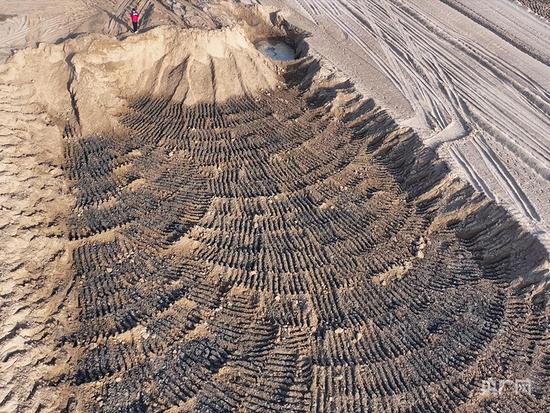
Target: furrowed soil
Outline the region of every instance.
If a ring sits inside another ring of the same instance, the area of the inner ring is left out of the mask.
[[[19,151],[2,158],[2,197],[27,201],[8,207],[13,237],[0,239],[13,261],[2,273],[3,308],[8,309],[0,339],[4,393],[0,408],[13,411],[169,412],[328,412],[347,411],[404,412],[542,412],[547,404],[550,351],[544,278],[548,260],[546,249],[502,208],[447,171],[447,167],[410,129],[402,128],[372,101],[357,95],[350,82],[308,58],[277,66],[256,51],[244,30],[191,31],[164,27],[121,41],[95,35],[18,53],[0,73],[1,115],[13,120],[3,128],[0,143],[7,154],[24,143],[26,164],[18,164]],[[529,382],[529,391],[483,392],[492,380],[521,380]],[[52,266],[53,275],[29,264],[29,254]],[[10,239],[26,239],[33,249],[6,249]],[[29,234],[24,211],[34,211],[38,223]],[[28,195],[9,185],[14,176],[30,187]],[[17,284],[8,295],[4,285]],[[43,175],[39,166],[54,170]],[[44,68],[37,78],[34,67]]]
[[[295,89],[213,105],[189,106],[145,98],[136,101],[121,121],[131,130],[127,136],[67,137],[67,171],[77,187],[77,207],[69,221],[71,238],[75,240],[74,265],[81,321],[72,339],[82,353],[71,378],[85,395],[86,411],[161,411],[179,405],[185,411],[357,411],[424,410],[428,405],[451,412],[465,403],[474,410],[482,407],[515,409],[526,404],[538,408],[537,394],[488,401],[472,400],[477,385],[500,370],[505,374],[544,375],[544,310],[511,285],[516,273],[533,270],[529,264],[545,253],[504,214],[465,185],[447,178],[442,164],[420,146],[414,134],[398,129],[385,114],[373,106],[362,108],[360,120],[338,123],[318,101],[307,101]],[[513,354],[525,348],[534,348],[530,362],[518,360]]]

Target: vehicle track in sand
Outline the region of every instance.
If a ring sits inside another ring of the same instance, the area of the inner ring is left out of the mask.
[[[359,47],[356,59],[365,58],[390,80],[401,95],[405,97],[416,113],[416,124],[426,143],[439,149],[440,154],[458,167],[458,171],[468,178],[473,170],[481,179],[497,183],[485,193],[505,205],[530,228],[545,232],[550,229],[547,221],[550,184],[550,144],[548,132],[550,128],[550,97],[547,83],[542,84],[523,72],[521,66],[507,58],[505,48],[495,49],[493,44],[484,44],[452,21],[440,20],[447,7],[450,15],[453,10],[444,5],[419,0],[411,2],[379,0],[360,1],[350,0],[297,0],[276,2],[288,4],[324,30],[344,49],[349,41]],[[538,59],[533,65],[550,73],[548,48],[544,46],[550,41],[550,31],[537,16],[529,16],[509,1],[496,1],[487,6],[478,2],[445,0],[445,4],[472,18],[471,32],[487,29],[499,36],[511,45]],[[464,145],[468,145],[482,156],[489,156],[488,162],[471,164],[464,152]],[[493,150],[488,154],[471,138],[478,135],[487,140]],[[343,40],[331,34],[335,29],[345,35]],[[498,9],[493,15],[487,11],[489,7]],[[522,26],[526,19],[534,24]],[[539,188],[545,188],[546,195],[540,193]],[[482,190],[485,185],[476,185]]]
[[[55,12],[48,10],[40,14],[22,15],[13,15],[2,24],[2,37],[0,40],[0,51],[25,47],[27,45],[35,45],[39,40],[42,41],[54,42],[65,34],[73,32],[78,26],[91,17],[92,13],[90,10],[83,7],[83,3],[78,2],[74,5],[70,5],[62,11]]]
[[[171,408],[198,412],[267,411],[304,412],[362,411],[490,411],[541,411],[548,374],[548,332],[543,308],[511,285],[518,273],[530,273],[545,254],[544,249],[498,208],[463,184],[446,176],[446,168],[410,131],[397,128],[391,118],[368,102],[339,121],[326,112],[327,94],[305,97],[298,89],[290,89],[216,104],[185,105],[152,98],[139,98],[121,118],[128,131],[124,136],[80,136],[68,126],[65,134],[67,175],[74,184],[77,207],[69,221],[79,308],[79,327],[69,337],[81,355],[72,377],[83,411],[164,411]],[[532,379],[532,394],[482,398],[483,381],[496,376]]]

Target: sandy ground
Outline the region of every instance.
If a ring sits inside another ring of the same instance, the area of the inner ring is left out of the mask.
[[[549,59],[550,25],[513,2],[496,0],[484,2],[462,0],[393,2],[377,0],[363,2],[290,0],[286,1],[261,1],[288,11],[290,21],[311,33],[310,43],[313,50],[340,68],[359,84],[364,92],[390,110],[401,121],[414,127],[432,147],[477,189],[508,208],[523,224],[549,245],[550,213],[549,99],[550,79]]]
[[[76,354],[67,337],[78,311],[78,295],[73,287],[75,281],[71,251],[75,246],[67,242],[70,232],[67,228],[68,217],[77,203],[64,170],[67,147],[62,137],[68,133],[89,134],[104,132],[113,133],[120,127],[115,119],[124,108],[124,99],[130,96],[155,95],[192,104],[207,99],[213,102],[273,88],[279,83],[276,71],[267,61],[257,61],[260,55],[243,33],[223,32],[190,32],[182,35],[173,30],[149,35],[148,40],[129,37],[122,48],[115,37],[76,39],[52,47],[43,42],[39,48],[30,48],[12,58],[8,65],[0,65],[0,197],[2,213],[0,223],[0,282],[2,317],[0,324],[0,412],[48,411],[55,412],[73,408],[73,397],[67,387],[67,370]],[[214,25],[212,21],[201,18],[197,26]],[[62,5],[44,11],[58,14]],[[109,33],[110,21],[106,19],[104,29]],[[247,76],[252,72],[257,74],[253,80]],[[223,57],[230,53],[230,63]],[[217,24],[225,17],[222,11]]]
[[[131,7],[135,7],[141,14],[140,23],[142,31],[160,24],[177,24],[181,26],[209,28],[221,27],[224,23],[224,16],[221,12],[214,17],[203,10],[207,4],[203,1],[145,0],[105,0],[100,2],[91,0],[41,0],[35,1],[3,0],[0,11],[0,62],[2,62],[16,50],[29,46],[34,46],[41,42],[54,43],[86,33],[101,33],[111,35],[123,35],[129,33],[131,29],[129,15]]]
[[[41,408],[58,412],[60,408],[58,393],[62,393],[60,382],[59,392],[52,393],[48,388],[52,368],[58,363],[67,363],[69,356],[58,344],[66,325],[70,301],[68,297],[73,286],[70,268],[70,258],[64,237],[67,218],[72,202],[63,172],[63,147],[56,124],[46,115],[42,99],[30,82],[21,83],[5,80],[5,67],[0,69],[0,217],[0,302],[2,315],[0,322],[0,412],[37,411]],[[47,82],[55,67],[50,65],[42,71],[43,78],[30,63],[25,72],[39,82]],[[52,96],[51,104],[58,100]]]
[[[281,5],[290,23],[311,33],[307,44],[313,56],[289,64],[274,64],[253,48],[255,39],[282,34],[266,22],[278,16],[222,5],[213,9],[205,2],[137,1],[144,18],[140,36],[128,35],[127,15],[131,2],[4,2],[2,8],[3,53],[41,41],[53,42],[16,53],[0,70],[0,263],[0,412],[234,411],[537,412],[546,410],[548,389],[548,253],[539,239],[547,243],[548,205],[548,75],[545,23],[510,3],[496,4],[502,12],[486,17],[486,6],[467,2],[368,2],[298,1]],[[486,386],[496,380],[528,381],[530,388],[494,392]],[[236,21],[241,27],[216,29]],[[430,147],[452,166],[452,172]]]

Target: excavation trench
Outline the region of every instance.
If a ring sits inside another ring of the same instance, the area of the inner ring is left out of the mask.
[[[142,63],[144,76],[135,80],[150,92],[110,100],[111,107],[97,107],[97,101],[82,92],[111,74],[109,62],[98,64],[112,49],[75,56],[71,100],[79,109],[79,122],[68,116],[63,128],[64,172],[75,202],[66,219],[68,247],[71,251],[74,307],[62,341],[73,353],[74,362],[63,374],[71,395],[70,410],[97,412],[193,411],[200,412],[268,411],[317,412],[348,411],[453,411],[461,406],[512,411],[519,406],[542,407],[548,369],[543,294],[537,293],[537,271],[547,258],[543,247],[498,207],[449,174],[445,165],[409,130],[400,128],[385,112],[357,94],[350,83],[324,71],[314,59],[301,59],[285,66],[272,66],[246,41],[218,34],[196,34],[195,41],[206,39],[208,53]],[[533,391],[504,398],[481,397],[484,382],[493,377],[530,379]],[[228,67],[238,75],[240,86],[232,90],[221,73]],[[244,63],[263,76],[245,76]],[[139,51],[139,36],[124,45]],[[529,348],[529,357],[515,357]],[[157,36],[145,33],[142,42]],[[210,68],[206,75],[197,68]]]

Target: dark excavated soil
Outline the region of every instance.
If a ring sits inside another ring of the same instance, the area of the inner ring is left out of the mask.
[[[455,411],[542,412],[550,371],[547,322],[540,297],[529,299],[530,289],[511,286],[517,277],[529,275],[545,256],[543,248],[502,211],[457,180],[449,178],[445,166],[408,131],[398,129],[391,119],[369,102],[338,120],[326,113],[324,95],[304,97],[295,89],[219,104],[190,107],[146,98],[137,101],[122,119],[129,132],[121,136],[79,136],[68,126],[66,130],[67,176],[73,180],[78,203],[69,225],[78,290],[78,328],[68,337],[81,353],[72,381],[78,387],[81,410],[93,412],[192,411],[197,412],[447,412]],[[533,392],[480,393],[485,379],[531,379]]]
[[[518,0],[523,4],[528,7],[536,13],[541,16],[547,19],[550,19],[550,0]]]

